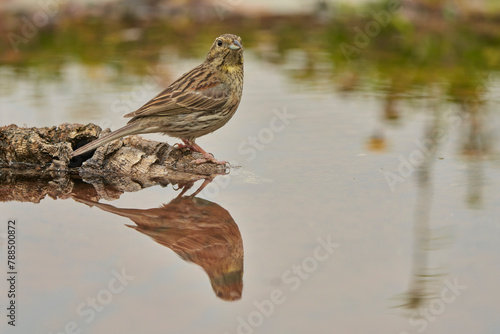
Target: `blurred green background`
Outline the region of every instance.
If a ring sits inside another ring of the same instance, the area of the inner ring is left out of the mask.
[[[292,79],[313,81],[330,76],[333,87],[343,90],[356,90],[368,80],[385,80],[396,95],[435,84],[445,85],[448,97],[453,100],[480,99],[479,91],[484,90],[484,73],[496,70],[500,64],[500,2],[491,0],[461,1],[431,0],[347,1],[267,2],[248,2],[241,0],[205,1],[201,0],[181,1],[168,0],[92,2],[52,1],[42,2],[25,2],[4,1],[0,3],[0,65],[14,67],[21,76],[24,68],[38,68],[44,75],[57,77],[62,66],[69,61],[76,61],[85,65],[106,64],[121,72],[146,73],[148,65],[159,61],[162,48],[173,47],[183,56],[202,57],[213,38],[222,31],[241,34],[247,48],[252,49],[260,58],[273,63],[285,63],[296,50],[301,50],[301,71],[293,71]]]

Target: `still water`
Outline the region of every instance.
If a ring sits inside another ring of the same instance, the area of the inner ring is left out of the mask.
[[[42,195],[46,188],[59,186],[51,180],[3,185],[5,200],[0,204],[2,271],[6,273],[7,219],[16,219],[18,244],[17,332],[30,333],[415,333],[500,333],[500,288],[499,154],[498,149],[500,83],[495,75],[484,75],[488,90],[481,93],[481,103],[457,103],[447,98],[441,85],[395,94],[384,80],[363,77],[355,90],[346,89],[351,74],[319,70],[314,80],[297,80],[303,70],[300,55],[279,66],[261,60],[250,50],[246,52],[244,96],[238,111],[226,127],[197,141],[218,159],[231,161],[233,167],[228,175],[218,176],[196,195],[201,179],[183,194],[180,186],[155,186],[124,193],[102,184],[94,201],[78,198],[84,191],[97,192],[80,180],[60,198]],[[147,74],[121,74],[107,64],[85,65],[67,60],[55,76],[37,70],[16,71],[0,66],[0,119],[2,125],[50,126],[65,123],[93,123],[114,129],[126,124],[122,115],[142,105],[175,78],[202,60],[184,59],[166,50],[161,62]],[[1,332],[15,332],[5,318],[8,285],[4,279],[0,285],[2,306]],[[36,203],[12,200],[29,191],[40,194]],[[175,143],[171,138],[148,134],[147,138]]]

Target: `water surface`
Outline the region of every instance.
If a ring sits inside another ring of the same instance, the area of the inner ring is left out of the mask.
[[[446,82],[399,91],[384,78],[351,72],[319,69],[314,79],[299,79],[308,70],[299,53],[281,65],[270,64],[248,49],[246,53],[244,96],[238,111],[226,127],[197,141],[203,148],[235,166],[228,175],[218,176],[186,207],[202,204],[223,214],[228,223],[239,231],[244,252],[241,292],[237,278],[227,284],[235,300],[227,301],[212,288],[207,270],[193,258],[128,227],[134,224],[131,218],[74,199],[45,197],[38,203],[8,201],[0,204],[1,219],[15,218],[18,222],[18,331],[25,333],[58,333],[78,328],[84,333],[328,333],[495,333],[500,331],[498,292],[500,248],[498,148],[500,84],[495,73],[478,73],[488,89],[475,99],[459,102],[449,96]],[[153,74],[122,73],[106,63],[91,66],[67,60],[53,76],[27,68],[20,71],[8,66],[0,66],[0,119],[3,124],[38,126],[91,122],[114,129],[126,124],[122,115],[140,106],[180,74],[197,64],[201,58],[182,58],[167,50],[159,63],[152,64]],[[142,220],[153,209],[166,205],[165,213],[181,215],[191,225],[184,211],[168,206],[181,192],[169,184],[102,198],[98,202],[122,209],[142,209]],[[6,227],[2,224],[2,259],[6,253]],[[175,143],[175,139],[149,134],[148,138]],[[200,179],[185,195],[193,194],[204,181]],[[2,330],[12,332],[3,319]],[[7,291],[4,279],[0,288]]]

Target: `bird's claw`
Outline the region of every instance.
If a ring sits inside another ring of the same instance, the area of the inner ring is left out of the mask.
[[[180,143],[175,143],[173,146],[173,148],[181,150],[182,149],[187,148],[191,149],[192,148],[188,145]]]

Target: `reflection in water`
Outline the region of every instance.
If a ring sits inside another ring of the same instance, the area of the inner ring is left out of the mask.
[[[423,307],[432,300],[440,297],[439,292],[441,288],[443,278],[447,275],[441,263],[436,263],[439,258],[439,251],[445,249],[445,243],[449,238],[448,229],[443,231],[431,227],[430,219],[430,215],[434,190],[432,186],[432,169],[436,160],[436,153],[442,140],[443,133],[447,130],[440,113],[436,111],[430,126],[426,131],[423,142],[427,143],[426,152],[420,151],[423,159],[416,170],[417,192],[415,211],[413,251],[412,275],[407,293],[405,294],[403,304],[399,306],[416,312],[416,316],[420,316],[419,309]],[[440,108],[434,105],[434,109],[438,110]]]
[[[160,208],[142,209],[118,208],[111,205],[99,203],[95,201],[78,198],[73,199],[91,206],[95,206],[105,211],[129,218],[137,225],[125,225],[148,236],[158,243],[169,248],[179,255],[183,260],[194,263],[202,267],[209,277],[213,290],[220,299],[231,301],[241,299],[243,284],[243,248],[242,239],[238,227],[227,210],[217,204],[204,199],[194,197],[210,181],[206,181],[194,194],[187,196],[182,196],[192,185],[185,186],[180,195],[167,204],[163,204]]]
[[[190,196],[183,196],[196,181],[183,179],[163,178],[148,179],[146,175],[143,179],[133,179],[123,176],[89,177],[83,182],[78,175],[74,175],[24,170],[2,169],[0,173],[0,202],[16,201],[38,203],[48,196],[54,199],[62,199],[73,198],[78,201],[131,219],[136,225],[130,227],[150,237],[158,243],[171,249],[186,261],[194,262],[202,267],[208,275],[214,290],[218,297],[225,300],[237,300],[241,298],[243,285],[243,247],[242,240],[238,227],[226,209],[210,201],[195,197],[213,178],[206,179],[202,186]],[[162,207],[144,210],[119,208],[97,202],[102,198],[110,200],[117,199],[125,192],[136,191],[150,186],[159,185],[164,187],[168,185],[179,185],[182,190],[178,197]]]
[[[426,301],[436,297],[439,285],[438,282],[440,277],[444,275],[431,267],[431,259],[434,254],[433,250],[438,250],[433,247],[433,231],[430,225],[430,214],[433,195],[433,191],[431,181],[433,163],[436,157],[437,143],[436,136],[438,128],[435,124],[427,133],[427,137],[429,145],[427,154],[424,160],[417,170],[417,184],[418,184],[416,205],[415,210],[414,233],[413,250],[412,276],[406,296],[406,300],[402,306],[411,310],[415,310],[424,305]]]
[[[467,201],[470,206],[477,208],[481,206],[481,188],[483,184],[483,159],[491,153],[491,144],[492,138],[485,129],[485,111],[481,107],[481,103],[463,103],[462,107],[469,117],[465,120],[466,132],[462,139],[463,141],[461,152],[467,160],[467,171],[468,175],[467,194]]]
[[[396,95],[392,92],[388,92],[385,97],[384,114],[383,116],[385,120],[391,121],[392,120],[399,120],[401,117],[401,112],[398,107],[397,104],[398,100]]]
[[[484,110],[481,103],[463,103],[459,113],[446,119],[441,113],[436,112],[433,119],[433,123],[427,131],[423,142],[427,143],[427,152],[423,155],[424,159],[416,170],[417,175],[417,197],[415,213],[412,276],[402,307],[416,311],[419,316],[419,309],[432,300],[440,297],[441,282],[446,273],[442,265],[437,263],[439,259],[438,252],[446,248],[446,243],[449,239],[449,230],[431,228],[430,215],[433,196],[432,177],[432,169],[436,160],[436,153],[440,144],[444,144],[446,137],[445,133],[447,124],[452,119],[456,121],[451,123],[456,126],[461,126],[459,130],[460,137],[463,142],[460,149],[460,153],[467,158],[468,167],[467,174],[468,193],[467,202],[472,206],[479,206],[481,201],[482,173],[482,160],[491,153],[492,137],[487,133],[484,121]]]

